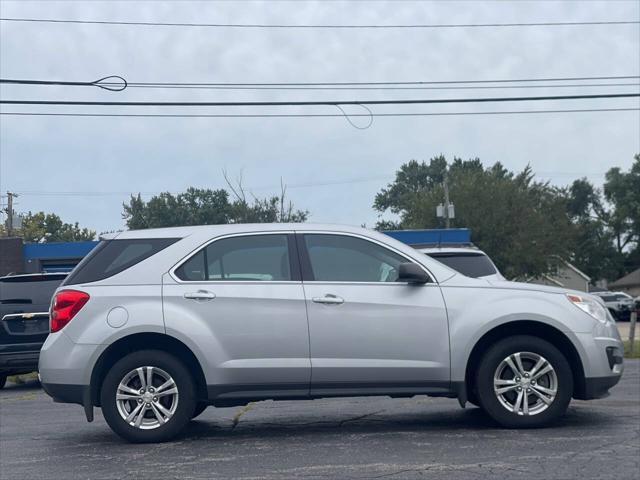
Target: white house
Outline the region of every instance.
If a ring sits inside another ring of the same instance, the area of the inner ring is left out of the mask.
[[[553,274],[542,275],[541,277],[529,280],[530,283],[561,287],[576,290],[587,292],[589,289],[590,277],[585,274],[572,264],[563,261],[558,264],[556,272]]]

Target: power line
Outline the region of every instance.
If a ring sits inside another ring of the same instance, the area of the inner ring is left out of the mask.
[[[122,77],[114,75],[90,82],[51,80],[5,79],[0,79],[0,83],[15,84],[54,85],[91,86],[99,82],[105,86],[122,86],[123,81],[126,87],[151,87],[155,88],[168,87],[192,88],[199,87],[317,87],[354,86],[408,86],[441,85],[511,83],[559,82],[593,81],[614,80],[618,81],[623,80],[640,79],[640,75],[596,76],[562,77],[529,78],[511,79],[483,79],[461,80],[413,81],[348,82],[258,82],[254,83],[238,82],[206,82],[202,83],[192,82],[128,82]],[[104,81],[115,77],[119,82]]]
[[[387,91],[394,90],[473,90],[496,89],[519,89],[542,88],[583,88],[606,87],[636,87],[638,83],[589,83],[555,84],[513,85],[463,85],[441,86],[396,86],[392,85],[366,86],[357,85],[351,86],[283,86],[209,85],[169,84],[104,83],[87,82],[40,81],[26,80],[0,79],[0,84],[43,85],[74,86],[96,86],[113,91],[121,91],[127,88],[176,89],[230,90],[309,90],[313,91],[328,90],[383,90]]]
[[[276,86],[199,86],[177,85],[128,85],[129,87],[136,88],[173,89],[192,89],[215,90],[310,90],[314,91],[325,90],[383,90],[387,91],[394,90],[471,90],[494,89],[518,89],[541,88],[575,88],[598,87],[619,87],[636,86],[639,84],[633,83],[600,83],[598,84],[568,84],[506,85],[484,86],[302,86],[298,87]]]
[[[65,100],[8,100],[0,99],[0,104],[17,105],[39,105],[94,106],[136,106],[147,107],[151,106],[164,107],[246,107],[253,106],[257,107],[274,106],[328,106],[361,105],[404,105],[427,104],[477,103],[539,101],[619,98],[625,98],[640,97],[640,93],[622,93],[616,94],[565,95],[551,96],[501,97],[457,98],[431,99],[404,99],[382,100],[330,100],[308,101],[256,101],[234,102],[183,102],[133,101],[87,101]]]
[[[95,86],[106,90],[118,92],[124,90],[127,86],[126,80],[122,77],[116,75],[112,75],[95,80],[86,82],[74,81],[41,80],[9,79],[0,79],[0,84],[12,84],[35,85],[82,86]],[[119,80],[113,83],[113,79]]]
[[[149,117],[172,118],[318,118],[353,117],[417,117],[440,116],[487,115],[541,114],[560,113],[618,112],[633,111],[640,111],[640,108],[601,108],[597,109],[572,109],[538,110],[498,111],[468,112],[416,112],[394,113],[367,113],[342,115],[344,114],[133,114],[111,113],[78,113],[74,112],[64,113],[40,112],[0,112],[0,115],[13,116],[41,116],[64,117],[132,117],[145,118]]]
[[[169,22],[116,21],[98,20],[84,20],[37,18],[6,18],[0,18],[0,21],[14,22],[69,24],[135,26],[188,27],[229,28],[264,29],[431,29],[454,28],[486,28],[509,27],[547,27],[570,26],[625,25],[633,25],[640,24],[640,21],[574,21],[552,22],[524,22],[502,23],[485,23],[465,24],[461,23],[439,24],[353,24],[270,24],[248,23],[203,23]]]

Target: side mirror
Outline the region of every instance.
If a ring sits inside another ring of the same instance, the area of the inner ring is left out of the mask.
[[[427,274],[421,267],[414,263],[410,263],[402,263],[399,265],[398,276],[398,282],[405,282],[415,284],[423,284],[429,282],[430,278]]]

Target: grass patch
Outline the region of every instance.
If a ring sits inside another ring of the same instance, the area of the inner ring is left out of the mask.
[[[627,358],[640,358],[640,340],[635,340],[634,343],[633,354],[631,354],[630,347],[631,345],[629,340],[625,340],[623,343],[624,343],[624,357]]]
[[[32,373],[10,376],[6,380],[15,384],[23,384],[29,381],[36,380],[37,380],[38,376],[37,372],[30,372]]]

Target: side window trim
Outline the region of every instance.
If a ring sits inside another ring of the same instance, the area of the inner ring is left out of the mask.
[[[301,262],[300,258],[299,249],[297,242],[297,236],[293,233],[288,233],[287,238],[289,258],[289,265],[291,277],[291,281],[296,282],[301,282],[302,280]]]
[[[412,263],[416,264],[426,272],[430,279],[429,284],[437,285],[435,278],[431,272],[422,264],[400,252],[383,244],[366,237],[345,232],[319,231],[298,231],[296,235],[298,249],[300,253],[300,260],[303,282],[314,282],[326,284],[357,284],[361,285],[365,284],[376,285],[404,285],[404,282],[373,282],[351,281],[321,281],[315,280],[309,254],[304,239],[304,235],[328,235],[357,238],[379,246],[388,250],[400,256],[405,259],[407,263]]]
[[[263,284],[267,283],[276,284],[283,283],[287,284],[294,283],[301,283],[302,277],[299,258],[298,247],[295,241],[295,233],[291,231],[268,231],[266,232],[250,232],[230,234],[220,236],[210,239],[193,250],[186,255],[169,270],[169,276],[176,282],[180,284],[199,284],[203,283],[220,284],[224,283],[241,284]],[[221,240],[236,237],[263,236],[266,235],[282,235],[286,237],[288,248],[288,252],[291,280],[273,280],[255,281],[233,280],[210,280],[208,276],[208,268],[207,247],[213,243]],[[175,272],[183,265],[200,252],[203,251],[205,274],[205,280],[184,280],[178,277]]]
[[[305,243],[304,238],[305,233],[296,233],[296,242],[299,254],[299,261],[302,275],[301,278],[303,282],[310,282],[315,281],[313,270],[311,264],[309,253]]]

